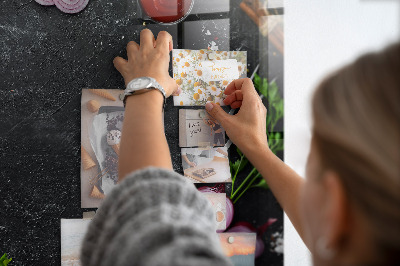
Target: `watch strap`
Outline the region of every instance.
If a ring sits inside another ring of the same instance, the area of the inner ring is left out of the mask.
[[[166,103],[166,93],[164,89],[155,79],[150,77],[145,77],[151,80],[149,87],[147,87],[140,89],[140,91],[145,90],[149,90],[147,91],[154,90],[158,90],[163,95],[164,101],[163,106],[163,110],[164,110]],[[128,96],[134,95],[137,90],[130,90],[131,84],[135,82],[136,79],[133,79],[128,83],[124,92],[124,93],[120,95],[124,98],[120,100],[122,100],[125,108],[126,105],[126,100]]]

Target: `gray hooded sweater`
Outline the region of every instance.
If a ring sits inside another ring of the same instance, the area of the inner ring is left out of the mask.
[[[90,225],[82,245],[81,258],[83,266],[103,266],[107,265],[120,266],[157,266],[175,266],[216,265],[220,266],[231,265],[230,260],[223,255],[216,232],[214,212],[208,200],[189,182],[182,176],[172,171],[156,168],[146,168],[132,173],[123,180],[105,199]]]

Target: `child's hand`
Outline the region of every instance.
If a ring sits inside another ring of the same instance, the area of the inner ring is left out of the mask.
[[[224,103],[231,106],[231,108],[240,108],[239,112],[235,115],[229,115],[217,104],[209,102],[206,105],[206,109],[210,115],[216,119],[222,126],[233,143],[237,145],[242,152],[247,153],[251,153],[254,149],[258,149],[262,147],[268,146],[266,132],[266,117],[267,111],[255,89],[251,80],[247,78],[235,80],[228,85],[225,91],[226,97]]]
[[[143,29],[140,34],[140,46],[134,41],[129,42],[127,46],[127,51],[128,61],[120,57],[116,57],[113,62],[116,69],[120,72],[124,79],[126,85],[133,79],[141,77],[152,77],[165,89],[167,97],[177,92],[178,87],[175,81],[169,75],[168,71],[170,56],[169,58],[169,53],[172,49],[172,37],[167,31],[161,31],[158,35],[156,41],[153,34],[149,29]]]

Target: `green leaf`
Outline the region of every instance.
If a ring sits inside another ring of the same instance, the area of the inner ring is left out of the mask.
[[[232,173],[235,173],[236,172],[238,168],[240,163],[240,159],[236,160],[233,164],[231,161],[230,165],[232,169]]]
[[[13,258],[8,258],[8,256],[6,252],[0,259],[0,266],[7,266],[10,261],[11,263],[12,259]]]
[[[274,141],[279,140],[283,137],[282,136],[280,132],[279,132],[275,132],[277,133],[271,133],[271,139],[276,140]]]
[[[268,94],[268,82],[266,78],[265,77],[262,81],[262,83],[258,90],[267,100]]]
[[[244,156],[242,163],[239,168],[239,172],[243,170],[244,168],[248,163],[248,159],[245,157]]]
[[[271,102],[271,104],[275,109],[278,112],[282,112],[283,110],[283,101],[280,97],[279,99],[274,100],[276,101]],[[279,96],[279,93],[278,94]]]
[[[272,112],[268,110],[267,113],[268,111],[267,116],[266,126],[267,125],[266,131],[268,132],[268,128],[271,122],[271,120],[272,116],[270,112]]]
[[[271,83],[269,87],[269,92],[268,99],[271,104],[277,100],[277,96],[279,100],[280,96],[278,92],[278,88],[275,83]]]
[[[242,158],[243,154],[239,149],[240,148],[236,148],[236,150],[240,157],[241,156]]]
[[[268,190],[269,188],[269,187],[265,180],[262,178],[259,183],[256,184],[251,187],[257,187],[262,188]]]
[[[230,163],[231,168],[232,170],[232,174],[236,173],[236,171],[240,172],[247,164],[248,162],[247,158],[243,157],[242,162],[243,163],[240,163],[241,159],[236,160],[234,163]]]
[[[261,79],[259,75],[255,73],[253,81],[256,89],[258,90],[260,86],[260,83]]]

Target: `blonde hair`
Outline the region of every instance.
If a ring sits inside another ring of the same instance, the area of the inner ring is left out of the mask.
[[[332,169],[338,173],[349,200],[360,209],[371,229],[371,235],[381,263],[388,265],[398,264],[400,260],[400,42],[390,46],[380,53],[373,53],[367,54],[323,80],[315,92],[313,99],[313,118],[314,122],[313,139],[322,162],[322,167]]]

